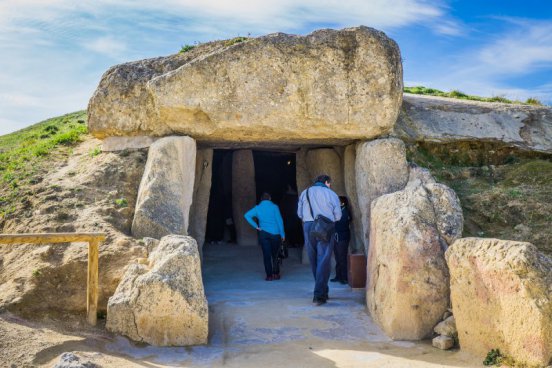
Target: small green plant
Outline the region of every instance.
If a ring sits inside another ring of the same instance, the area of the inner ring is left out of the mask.
[[[499,366],[503,362],[504,358],[499,349],[491,349],[487,354],[487,355],[483,363],[486,366]]]
[[[92,157],[95,157],[99,155],[102,151],[100,146],[96,146],[95,148],[91,150],[89,154],[91,158]]]
[[[521,190],[517,188],[513,188],[508,191],[508,195],[512,198],[518,198],[522,197],[523,194]]]
[[[180,53],[185,53],[195,48],[195,45],[192,45],[186,44],[182,46],[181,47],[181,48],[179,52]]]
[[[249,39],[248,37],[236,37],[226,41],[224,44],[226,46],[231,46],[235,44],[243,42]]]
[[[32,272],[32,276],[35,277],[35,278],[40,276],[41,275],[41,271],[37,269],[34,269]]]
[[[115,199],[115,204],[119,207],[121,208],[128,207],[128,201],[124,198],[117,198],[119,199]]]
[[[526,104],[542,106],[543,105],[541,101],[536,98],[531,98],[533,97],[526,99]]]

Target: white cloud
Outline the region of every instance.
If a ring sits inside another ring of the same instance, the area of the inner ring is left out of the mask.
[[[116,39],[112,37],[108,36],[109,37],[101,37],[86,43],[84,45],[85,48],[104,55],[114,58],[123,56],[127,49],[127,45],[123,42]]]

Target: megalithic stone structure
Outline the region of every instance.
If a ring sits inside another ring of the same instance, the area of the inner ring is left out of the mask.
[[[239,245],[250,246],[258,244],[258,239],[256,231],[247,222],[244,217],[245,213],[256,205],[256,195],[255,172],[254,162],[252,150],[238,150],[233,152],[232,167],[232,199],[233,219],[236,231],[237,242]]]

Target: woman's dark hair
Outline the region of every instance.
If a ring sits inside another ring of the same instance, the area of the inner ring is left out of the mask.
[[[315,183],[318,182],[324,183],[328,182],[331,183],[331,177],[325,174],[321,175],[320,175],[315,179]]]
[[[339,198],[341,202],[342,203],[346,206],[350,205],[349,204],[348,198],[344,196],[339,196]]]
[[[260,198],[261,201],[266,200],[271,200],[271,195],[267,192],[263,192]]]

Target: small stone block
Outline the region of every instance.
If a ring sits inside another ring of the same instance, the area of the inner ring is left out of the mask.
[[[436,337],[432,340],[432,344],[433,346],[442,350],[446,350],[451,349],[454,345],[454,341],[455,340],[450,337],[442,335]]]

